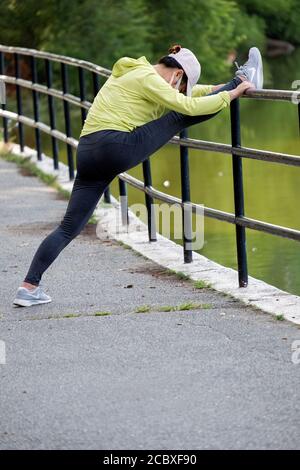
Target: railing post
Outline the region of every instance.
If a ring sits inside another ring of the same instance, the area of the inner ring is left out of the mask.
[[[19,85],[16,85],[17,110],[18,114],[18,115],[22,115],[22,102],[21,89]],[[23,124],[19,122],[18,123],[19,139],[21,152],[25,151],[24,150],[24,135]],[[19,57],[18,53],[14,53],[15,67],[15,76],[16,78],[20,78],[20,77]]]
[[[71,137],[71,127],[69,107],[69,103],[65,100],[63,100],[65,122],[65,126],[66,132],[67,137]],[[74,180],[74,167],[73,154],[71,145],[67,144],[67,153],[69,170],[69,174],[70,180]],[[62,63],[61,64],[61,69],[62,83],[63,93],[66,94],[68,93],[68,77],[66,64]]]
[[[35,122],[39,122],[39,96],[37,92],[38,91],[33,90],[32,89],[34,118]],[[40,130],[37,128],[35,128],[35,134],[36,146],[37,156],[38,160],[42,160],[41,151],[41,143]],[[37,75],[36,60],[34,56],[31,56],[31,65],[32,83],[37,83]]]
[[[110,189],[109,185],[108,185],[105,190],[103,194],[104,202],[107,203],[111,203],[110,193]]]
[[[100,87],[99,82],[99,77],[97,73],[93,72],[92,71],[93,89],[94,93],[94,97],[96,96],[98,92]],[[104,201],[107,203],[111,203],[110,193],[110,189],[108,185],[104,192]],[[123,183],[120,183],[120,178],[119,180],[119,185]],[[125,192],[126,194],[126,190],[125,188]],[[121,196],[121,193],[120,194]]]
[[[3,134],[4,142],[7,143],[8,141],[8,131],[7,118],[3,117]],[[5,74],[4,54],[3,52],[4,51],[0,51],[0,74],[3,75]],[[2,103],[1,102],[1,106],[3,110],[6,110],[6,102]],[[5,102],[6,101],[6,97],[3,98],[5,98]],[[4,85],[5,87],[5,82]]]
[[[240,117],[239,99],[235,99],[231,103],[230,107],[231,119],[232,156],[233,179],[234,187],[235,216],[238,217],[244,216],[244,200],[243,183],[242,162],[242,158],[234,153],[234,148],[241,148]],[[247,259],[246,246],[246,238],[245,227],[236,224],[236,237],[237,255],[238,267],[239,287],[246,287],[248,284]]]
[[[156,228],[155,211],[155,207],[153,201],[153,197],[145,193],[145,199],[147,211],[148,227],[148,234],[150,242],[157,241]],[[149,158],[145,159],[142,164],[143,168],[144,187],[148,187],[152,186],[151,168]]]
[[[56,124],[55,113],[54,100],[52,96],[48,94],[48,105],[50,121],[50,126],[52,130],[56,130]],[[51,136],[52,147],[53,161],[54,165],[54,169],[59,169],[59,163],[58,146],[56,138],[53,136]],[[52,86],[52,65],[49,59],[45,59],[46,75],[47,88],[51,88]]]
[[[78,69],[79,78],[79,82],[80,98],[82,102],[85,101],[85,84],[84,71],[81,66]],[[82,107],[81,108],[81,114],[82,124],[83,126],[86,116],[86,109]]]
[[[119,192],[121,199],[120,205],[121,209],[121,215],[122,225],[127,225],[129,224],[128,207],[128,200],[127,193],[126,182],[119,177],[118,179],[119,183]]]
[[[94,97],[96,96],[98,92],[100,87],[99,82],[99,77],[97,73],[93,72],[92,71],[93,88],[94,93]]]
[[[180,145],[180,154],[181,176],[181,196],[183,205],[182,208],[182,216],[183,238],[184,262],[189,263],[193,261],[192,250],[187,248],[187,244],[192,242],[192,213],[188,204],[185,204],[190,202],[190,187],[189,168],[188,147]],[[185,129],[180,132],[180,138],[186,138],[188,135],[187,129]]]

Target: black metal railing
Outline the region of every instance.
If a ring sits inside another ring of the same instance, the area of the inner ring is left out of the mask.
[[[38,160],[42,160],[41,132],[51,136],[53,163],[55,169],[59,169],[59,158],[58,141],[64,142],[67,147],[67,157],[70,181],[74,179],[74,160],[73,149],[77,149],[78,141],[72,137],[71,120],[69,105],[80,106],[82,125],[91,104],[86,98],[86,73],[91,74],[94,97],[100,88],[99,81],[100,76],[106,78],[110,76],[111,71],[89,62],[55,54],[30,49],[0,45],[0,80],[15,86],[17,106],[17,113],[7,110],[3,103],[0,110],[3,121],[3,138],[6,143],[9,139],[8,119],[18,122],[19,145],[22,152],[25,144],[24,126],[35,128],[35,144]],[[189,156],[188,149],[208,150],[232,155],[235,213],[231,214],[217,209],[204,207],[204,215],[221,221],[225,221],[235,225],[236,229],[237,262],[239,287],[245,287],[248,283],[246,245],[246,228],[300,241],[300,231],[293,229],[268,223],[247,217],[244,213],[244,201],[242,159],[247,158],[296,166],[300,166],[300,156],[243,147],[241,142],[239,100],[233,100],[230,107],[232,145],[211,142],[187,138],[187,130],[182,131],[179,137],[175,136],[169,142],[180,147],[181,189],[181,199],[154,189],[152,185],[150,159],[145,160],[142,164],[144,181],[141,181],[126,173],[122,173],[118,175],[121,200],[122,224],[128,224],[127,184],[144,192],[148,218],[149,241],[157,241],[153,199],[172,204],[179,204],[182,209],[182,217],[184,262],[189,263],[193,261],[190,245],[190,236],[192,223],[191,212],[196,213],[201,207],[190,200]],[[292,101],[292,97],[300,102],[300,93],[282,90],[256,90],[244,97],[248,99]],[[22,89],[31,89],[33,101],[33,119],[22,114]],[[69,67],[77,67],[78,73],[79,97],[69,93],[69,82],[68,75]],[[57,130],[54,99],[63,100],[65,131]],[[40,121],[39,100],[40,94],[47,95],[49,120],[50,126]],[[30,58],[31,80],[25,80],[20,75],[20,59],[23,55]],[[60,64],[62,91],[53,87],[52,66],[55,62]],[[46,85],[38,84],[37,61],[44,61]],[[15,71],[14,75],[5,75],[5,58],[11,55]],[[109,186],[104,192],[104,201],[110,202]],[[298,118],[300,131],[300,104],[298,105]],[[187,205],[192,211],[185,211]]]

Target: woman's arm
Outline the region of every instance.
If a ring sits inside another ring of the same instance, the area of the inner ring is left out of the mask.
[[[234,89],[229,91],[222,91],[214,95],[198,97],[188,97],[181,93],[170,85],[161,77],[155,72],[146,75],[142,81],[142,93],[144,97],[150,101],[160,104],[167,108],[184,114],[193,116],[211,114],[215,113],[228,106],[233,99],[237,98],[250,88],[253,88],[253,84],[245,80]]]
[[[205,96],[210,93],[216,91],[225,85],[226,84],[214,85],[204,85],[196,84],[192,89],[192,97],[198,97]]]
[[[223,91],[217,94],[209,96],[188,97],[181,93],[170,85],[161,77],[155,72],[146,75],[141,84],[143,96],[150,101],[155,102],[167,108],[184,114],[193,116],[211,114],[215,113],[228,106],[230,102],[230,95],[228,91]],[[202,85],[196,85],[199,92],[201,86],[203,91],[204,90]]]
[[[220,85],[216,85],[212,86],[212,91],[216,91],[224,86],[226,84],[218,84]]]
[[[192,91],[192,97],[198,97],[205,96],[213,91],[214,86],[212,85],[203,85],[197,84],[193,86]]]

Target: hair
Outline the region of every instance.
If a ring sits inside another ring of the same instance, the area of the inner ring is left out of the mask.
[[[183,70],[184,72],[184,70],[182,66],[177,61],[174,57],[170,57],[169,55],[165,55],[159,59],[158,63],[170,68],[177,68]],[[179,52],[182,46],[180,45],[172,45],[168,50],[169,54],[175,54]],[[182,78],[182,83],[186,85],[187,83],[187,77],[185,73],[185,71]]]

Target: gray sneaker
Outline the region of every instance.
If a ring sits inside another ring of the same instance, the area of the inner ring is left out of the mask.
[[[46,295],[41,288],[40,284],[34,290],[30,290],[24,287],[20,287],[18,288],[15,300],[13,302],[14,305],[18,305],[20,306],[27,307],[39,304],[43,304],[46,303],[51,302],[51,300],[50,296]]]
[[[238,69],[235,74],[237,76],[245,76],[248,81],[253,83],[256,89],[263,89],[263,67],[261,53],[257,47],[252,47],[249,51],[248,56],[248,60],[243,66],[238,66],[238,62],[234,62]]]

